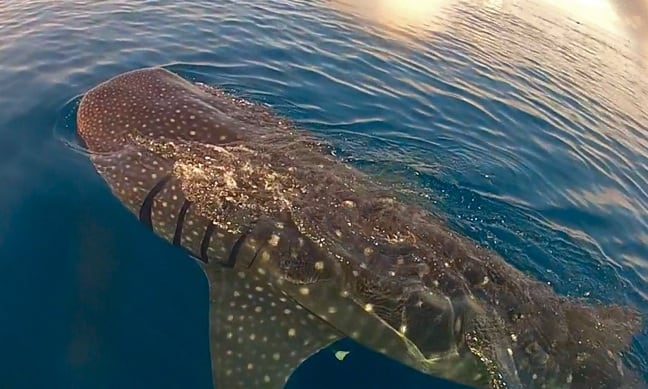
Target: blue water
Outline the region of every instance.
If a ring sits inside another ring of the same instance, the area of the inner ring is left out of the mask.
[[[201,270],[183,252],[166,244],[141,226],[110,193],[85,156],[74,151],[74,108],[82,92],[119,73],[144,66],[163,65],[189,79],[216,85],[242,96],[263,102],[334,144],[341,159],[386,179],[445,217],[459,230],[502,254],[511,263],[550,284],[560,293],[590,300],[629,304],[648,314],[648,74],[641,53],[619,32],[614,34],[551,9],[541,1],[530,3],[438,0],[424,12],[370,11],[349,1],[109,1],[4,0],[0,6],[0,342],[0,388],[210,388],[211,380],[207,332],[207,282]],[[305,361],[288,382],[287,388],[391,388],[458,387],[413,371],[345,340]],[[644,328],[627,355],[627,363],[648,378],[648,333]],[[332,356],[338,348],[352,352],[342,363]]]

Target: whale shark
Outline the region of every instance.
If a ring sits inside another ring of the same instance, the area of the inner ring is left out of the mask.
[[[104,81],[83,94],[77,110],[77,134],[93,166],[112,192],[137,220],[171,245],[182,247],[205,272],[209,285],[209,339],[214,388],[282,388],[302,361],[341,338],[348,338],[421,372],[479,388],[633,388],[645,385],[637,373],[623,363],[623,355],[643,321],[634,308],[611,304],[592,304],[562,295],[509,264],[504,258],[451,228],[445,220],[422,205],[399,196],[398,191],[335,156],[326,142],[264,105],[237,97],[219,88],[190,81],[160,66],[129,71]]]

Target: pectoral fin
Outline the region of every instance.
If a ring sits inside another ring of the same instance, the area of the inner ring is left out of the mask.
[[[227,269],[216,272],[208,272],[210,284],[210,342],[214,385],[216,389],[271,388],[282,389],[293,371],[308,357],[341,337],[339,333],[327,323],[308,312],[292,300],[284,296],[248,273]]]

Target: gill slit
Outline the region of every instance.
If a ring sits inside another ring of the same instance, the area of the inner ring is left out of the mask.
[[[171,175],[166,175],[157,182],[154,186],[148,193],[143,201],[139,211],[139,220],[145,225],[151,229],[153,229],[152,222],[152,209],[155,197],[161,192],[170,179]]]
[[[192,203],[185,199],[181,208],[179,212],[177,220],[176,227],[173,238],[173,244],[177,246],[181,246],[182,234],[184,223],[186,216],[188,210]]]
[[[207,264],[209,263],[208,252],[210,241],[216,227],[213,223],[208,225],[206,229],[201,242],[200,251],[200,260]]]

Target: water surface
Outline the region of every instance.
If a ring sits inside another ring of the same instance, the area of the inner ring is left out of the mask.
[[[6,1],[0,5],[0,212],[0,386],[14,388],[211,387],[207,329],[207,282],[200,269],[184,253],[153,236],[114,199],[87,159],[68,145],[74,142],[74,105],[81,93],[116,74],[140,67],[162,65],[185,77],[225,88],[233,93],[262,102],[333,143],[339,157],[397,185],[446,218],[457,229],[502,254],[509,262],[551,285],[560,293],[595,301],[626,303],[648,313],[648,89],[643,52],[634,30],[619,27],[598,14],[565,10],[549,1],[456,1],[400,2],[381,0],[370,10],[362,1],[141,1]],[[308,360],[292,377],[287,388],[458,387],[417,373],[345,340]],[[626,361],[648,377],[648,340],[645,329],[633,344]],[[332,357],[337,349],[352,350],[343,363]]]

